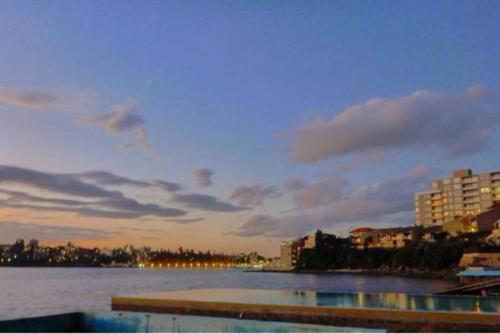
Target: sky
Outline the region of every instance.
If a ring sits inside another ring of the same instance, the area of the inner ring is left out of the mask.
[[[179,247],[228,252],[256,251],[269,256],[279,255],[279,242],[320,229],[343,236],[356,226],[404,226],[414,224],[413,192],[428,188],[432,179],[447,177],[453,169],[470,168],[477,172],[500,170],[500,3],[496,1],[170,1],[0,1],[0,6],[0,243],[9,243],[19,237],[40,239],[43,244],[59,244],[71,241],[80,246],[117,247],[127,244],[175,249]]]

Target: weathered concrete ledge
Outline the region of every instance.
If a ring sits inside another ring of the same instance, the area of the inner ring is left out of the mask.
[[[409,311],[371,308],[348,308],[317,306],[269,304],[216,301],[199,301],[191,299],[170,299],[168,293],[158,296],[112,297],[112,309],[116,311],[128,311],[183,314],[213,316],[263,320],[298,322],[342,326],[383,329],[393,332],[498,332],[500,328],[500,315],[492,313],[456,312],[424,311]]]

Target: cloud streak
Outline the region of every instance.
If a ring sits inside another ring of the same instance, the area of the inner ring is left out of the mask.
[[[153,180],[152,183],[155,186],[165,191],[165,192],[169,192],[169,193],[178,191],[183,190],[183,186],[181,184],[177,183],[160,180]]]
[[[180,224],[191,224],[206,220],[202,217],[199,218],[189,218],[167,219],[164,221],[171,222],[172,222]]]
[[[173,196],[173,201],[181,204],[188,208],[197,209],[214,212],[236,212],[241,211],[249,209],[248,208],[237,206],[220,200],[214,196],[203,194],[191,193],[193,194],[177,194]]]
[[[278,190],[276,186],[267,186],[259,185],[249,186],[241,185],[236,188],[230,196],[230,200],[237,202],[241,206],[257,206],[262,204],[268,199],[272,199],[280,197],[282,194]]]
[[[179,191],[183,189],[182,185],[178,183],[170,182],[162,180],[150,180],[152,181],[135,180],[125,177],[121,176],[105,171],[92,171],[88,172],[69,174],[61,174],[64,176],[68,176],[77,178],[81,180],[100,184],[106,186],[129,186],[141,188],[156,188],[169,193]]]
[[[69,240],[90,240],[103,239],[120,236],[123,233],[116,231],[108,231],[86,228],[81,228],[65,226],[40,225],[38,224],[28,224],[11,221],[0,221],[0,243],[10,243],[19,238],[29,239],[33,238],[47,242],[66,242]]]
[[[95,185],[86,183],[76,179],[63,175],[52,174],[13,166],[0,165],[0,184],[21,184],[56,193],[84,197],[90,197],[107,198],[116,196],[120,193],[106,190]]]
[[[0,200],[0,205],[5,208],[23,209],[46,212],[63,212],[76,214],[85,217],[119,219],[134,219],[151,216],[156,217],[165,218],[182,216],[186,214],[184,210],[169,208],[164,208],[154,204],[141,204],[134,200],[126,198],[118,198],[116,199],[90,203],[86,202],[63,203],[64,199],[39,198],[28,194],[29,198],[10,197],[4,200]]]
[[[0,204],[5,207],[43,211],[69,212],[88,217],[117,218],[129,219],[149,216],[167,218],[177,217],[185,215],[186,211],[174,208],[166,208],[156,204],[141,203],[134,199],[125,197],[120,191],[110,191],[96,185],[84,182],[78,178],[90,176],[94,180],[99,180],[108,185],[131,185],[146,187],[156,187],[156,183],[145,183],[117,176],[109,173],[96,172],[76,174],[53,174],[22,168],[10,166],[0,166],[0,185],[21,185],[49,192],[53,197],[42,197],[19,191],[0,189],[0,193],[6,198],[0,199]],[[70,195],[79,199],[60,199],[53,196]]]
[[[36,92],[26,92],[5,88],[0,87],[0,102],[2,102],[13,106],[27,109],[44,110],[57,107],[61,101],[58,97],[46,93]]]
[[[5,87],[0,87],[0,104],[8,105],[12,107],[35,111],[81,111],[86,109],[94,99],[94,94],[81,92],[80,93],[63,96],[39,91],[25,91],[13,89]]]

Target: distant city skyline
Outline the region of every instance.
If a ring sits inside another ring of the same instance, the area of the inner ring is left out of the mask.
[[[378,228],[415,224],[414,193],[429,188],[433,179],[445,178],[455,169],[469,168],[478,173],[500,170],[500,42],[500,2],[421,1],[417,3],[344,1],[220,1],[214,2],[168,1],[128,2],[2,1],[0,9],[0,243],[33,238],[50,245],[71,242],[84,247],[120,247],[126,244],[174,249],[182,247],[230,253],[257,251],[265,256],[278,256],[281,241],[321,230],[346,236],[349,230],[360,225]]]

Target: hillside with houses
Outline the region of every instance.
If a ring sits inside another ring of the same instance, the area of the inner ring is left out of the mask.
[[[471,270],[475,270],[475,276],[481,277],[482,273],[489,277],[498,275],[500,264],[500,171],[475,175],[469,170],[458,170],[453,172],[450,178],[432,181],[432,190],[415,193],[415,225],[402,227],[380,228],[361,226],[351,230],[348,237],[344,238],[318,230],[315,234],[281,242],[281,257],[277,267],[282,270],[309,271],[339,271],[346,270],[388,274],[434,277],[455,277],[458,271],[463,270],[461,275],[466,277]]]

